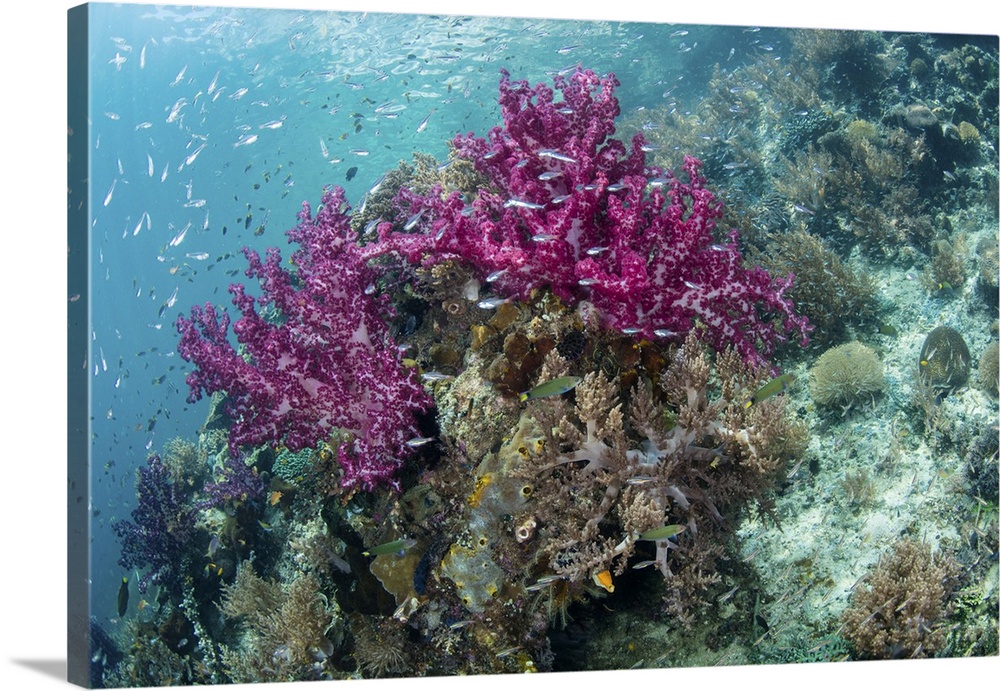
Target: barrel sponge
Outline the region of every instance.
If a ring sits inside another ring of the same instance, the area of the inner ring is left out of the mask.
[[[874,351],[859,342],[855,341],[829,349],[820,356],[810,371],[810,390],[813,400],[817,405],[829,407],[848,407],[866,402],[884,389],[884,366]]]

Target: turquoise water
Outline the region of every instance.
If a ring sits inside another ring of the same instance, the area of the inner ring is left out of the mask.
[[[703,157],[708,184],[734,213],[723,222],[741,225],[745,257],[775,261],[774,236],[801,230],[823,239],[853,271],[871,276],[873,291],[831,322],[822,322],[810,348],[782,347],[775,356],[776,367],[795,374],[798,385],[779,398],[812,439],[790,460],[775,492],[782,533],[755,514],[733,530],[728,555],[754,566],[719,567],[724,576],[707,588],[713,622],[748,639],[687,646],[671,657],[656,628],[621,652],[623,620],[637,611],[627,575],[612,604],[624,613],[605,620],[578,609],[583,624],[553,643],[551,657],[476,638],[476,650],[492,660],[454,667],[431,654],[478,630],[469,623],[491,607],[491,595],[462,616],[456,599],[429,602],[407,631],[424,666],[381,663],[352,648],[352,636],[378,640],[371,624],[344,617],[316,669],[295,678],[410,674],[571,669],[589,655],[591,668],[781,662],[847,658],[852,652],[834,631],[854,586],[903,530],[954,551],[964,567],[995,583],[995,545],[996,505],[964,471],[984,429],[996,424],[996,394],[973,374],[939,419],[914,403],[913,378],[926,332],[942,322],[964,333],[975,367],[996,335],[996,282],[987,257],[996,233],[996,37],[876,34],[870,53],[824,53],[824,42],[785,29],[246,9],[91,5],[89,127],[85,134],[90,158],[90,352],[80,354],[91,382],[91,613],[121,644],[137,621],[161,623],[170,608],[136,589],[137,573],[124,573],[112,524],[127,519],[136,504],[135,472],[176,437],[196,442],[210,402],[187,403],[189,366],[177,353],[176,318],[207,301],[229,308],[228,284],[245,280],[242,247],[289,249],[285,235],[305,201],[317,208],[324,187],[338,184],[356,209],[384,174],[419,151],[444,161],[455,134],[485,134],[501,122],[496,90],[501,67],[534,85],[581,66],[619,79],[619,139],[643,131],[658,166],[677,168],[686,152]],[[846,406],[843,413],[822,409],[809,385],[811,367],[827,348],[853,339],[875,347],[886,371],[879,398]],[[275,554],[255,557],[278,578],[288,577],[288,541],[306,539],[305,517],[319,513],[323,495],[280,516],[272,504],[260,509],[259,544],[271,544]],[[877,209],[849,208],[847,175],[849,161],[883,166],[927,203],[870,189]],[[496,430],[493,448],[460,423],[459,397],[436,390],[439,417],[450,440],[496,454],[517,428]],[[452,487],[449,533],[428,538],[444,557],[455,531],[482,520],[475,511],[461,520],[461,508],[493,481],[476,482],[477,459],[466,459],[469,485]],[[341,518],[374,529],[390,512],[398,528],[428,530],[429,523],[400,515],[387,494],[350,505]],[[219,603],[219,584],[205,586],[219,520],[200,529],[188,596]],[[188,671],[154,680],[230,682],[217,649],[190,657]],[[514,403],[483,384],[468,398],[509,423]],[[232,629],[205,615],[200,645],[237,645]],[[471,566],[454,551],[435,587]],[[488,369],[469,349],[457,355],[472,377]],[[431,464],[444,477],[460,455],[452,449]],[[122,576],[130,579],[127,615],[117,613]],[[797,588],[772,588],[776,573],[793,574]],[[864,233],[866,225],[900,231],[879,241]],[[947,261],[957,260],[962,281],[948,282]],[[973,654],[996,654],[995,643],[986,637]],[[622,345],[605,335],[587,335],[610,349]],[[324,598],[348,586],[325,580]],[[951,496],[962,495],[961,508],[947,518]],[[930,112],[934,126],[920,125],[918,106]],[[802,62],[811,56],[836,55],[829,64]],[[595,642],[576,650],[583,627]],[[462,339],[470,324],[440,336]],[[815,155],[818,143],[841,158]],[[909,215],[883,220],[883,208]],[[913,160],[890,159],[904,149]]]

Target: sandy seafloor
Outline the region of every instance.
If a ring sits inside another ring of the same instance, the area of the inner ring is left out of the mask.
[[[973,318],[957,307],[967,295],[945,303],[934,298],[901,268],[878,273],[879,291],[900,307],[899,322],[918,325],[886,341],[882,353],[887,369],[887,392],[870,411],[857,411],[828,426],[821,440],[813,438],[808,453],[819,462],[816,473],[802,466],[777,501],[780,529],[749,522],[740,530],[757,569],[781,576],[768,591],[762,609],[772,632],[758,643],[772,661],[799,636],[812,636],[822,652],[823,635],[816,635],[809,625],[844,608],[850,589],[879,556],[863,545],[899,532],[919,514],[923,537],[934,543],[967,541],[970,513],[955,521],[953,496],[961,477],[957,455],[939,452],[919,434],[909,433],[894,450],[885,433],[900,429],[914,363],[927,329],[943,322],[962,328]],[[18,567],[5,570],[4,582],[9,621],[18,621],[16,635],[9,637],[3,677],[18,688],[61,688],[65,662],[62,601],[64,507],[61,492],[15,491],[4,503],[4,524],[17,527],[30,515],[31,530],[6,530],[4,551],[17,556]],[[735,668],[728,670],[674,670],[669,673],[634,673],[638,683],[743,683],[781,688],[792,682],[826,688],[831,679],[839,685],[856,680],[933,681],[997,673],[996,658],[983,660],[774,668]],[[10,368],[10,389],[20,391],[24,409],[38,411],[50,406],[62,380],[56,375],[42,391],[37,385],[39,373],[62,361],[60,328],[54,323],[42,328],[36,349],[5,339],[7,362],[33,365]],[[637,667],[663,666],[663,642],[655,629],[633,621],[620,628],[611,627],[595,655],[612,655],[618,667],[627,648]],[[958,426],[996,419],[996,400],[971,386],[947,398],[946,407],[951,418]],[[10,159],[23,162],[18,179],[35,170],[37,180],[48,179],[61,162],[61,139],[41,157],[28,137],[14,137]],[[855,508],[834,495],[845,472],[871,466],[874,458],[879,471],[873,474],[875,499]],[[36,237],[21,232],[13,238],[12,257],[29,257],[41,250],[56,260],[64,254],[59,235]],[[750,663],[755,655],[751,641],[710,656],[687,658],[687,664],[711,666]],[[38,55],[38,34],[19,31],[16,39],[3,42],[9,65],[25,54]],[[20,463],[9,469],[10,486],[20,488],[38,487],[38,464]],[[55,307],[64,304],[66,291],[59,280],[40,287],[40,300]],[[13,435],[11,457],[28,458],[38,450],[29,435]],[[37,136],[44,138],[62,128],[62,112],[57,107],[30,120],[52,125]],[[461,680],[445,679],[381,682],[397,688],[459,684]],[[58,26],[65,7],[33,6],[42,23]],[[12,91],[20,84],[24,93],[38,85],[36,71],[11,74]],[[13,300],[6,306],[11,319],[25,321],[36,305]],[[975,357],[992,336],[982,329],[968,331],[969,346]],[[58,442],[42,467],[55,478],[62,470]],[[11,295],[17,281],[30,280],[28,271],[14,270],[5,273],[5,294]],[[58,53],[32,62],[58,75],[62,67]],[[983,597],[996,592],[996,567],[982,583]],[[590,674],[588,683],[620,683],[621,675]],[[798,23],[843,24],[811,16],[790,18]],[[833,585],[800,588],[817,573]],[[14,224],[28,228],[36,217],[13,213]],[[872,16],[873,26],[894,26],[895,17]],[[807,405],[808,395],[803,388],[791,394],[794,404]],[[481,678],[485,687],[509,683],[510,678]],[[37,414],[26,428],[42,434]],[[785,15],[772,9],[769,19],[777,25]],[[929,21],[914,28],[938,30],[938,23]],[[18,118],[18,128],[43,129]],[[828,499],[841,510],[828,510],[819,499]],[[749,25],[761,19],[743,16],[738,21]],[[549,684],[544,675],[527,684]],[[692,20],[714,21],[715,13]],[[32,210],[49,198],[43,195]],[[564,7],[564,17],[575,11]]]

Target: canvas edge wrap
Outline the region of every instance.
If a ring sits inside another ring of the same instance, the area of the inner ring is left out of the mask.
[[[67,303],[67,588],[67,681],[90,688],[89,602],[89,527],[90,467],[89,426],[90,404],[88,369],[89,364],[88,329],[90,309],[89,272],[89,121],[89,6],[82,5],[68,9],[67,14],[67,271],[68,293],[80,297]]]

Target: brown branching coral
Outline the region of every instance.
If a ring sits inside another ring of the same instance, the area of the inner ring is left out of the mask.
[[[949,629],[948,618],[952,611],[951,597],[960,571],[955,561],[949,556],[940,552],[933,552],[929,544],[906,538],[900,541],[889,555],[884,556],[853,593],[850,605],[843,615],[843,633],[861,657],[881,659],[927,657],[942,649]]]
[[[769,507],[768,493],[788,456],[805,448],[802,427],[788,420],[781,397],[748,407],[743,404],[770,375],[747,366],[737,354],[727,351],[711,361],[694,333],[676,351],[658,389],[641,380],[629,393],[626,405],[619,400],[618,383],[599,372],[587,374],[574,390],[575,406],[565,397],[532,401],[522,422],[521,437],[537,441],[525,445],[523,473],[533,478],[534,491],[526,509],[537,519],[538,560],[552,576],[574,583],[595,581],[610,591],[604,573],[623,575],[633,554],[651,544],[656,554],[632,567],[655,566],[667,581],[667,609],[687,621],[704,588],[717,580],[715,561],[726,548],[740,514],[754,501],[762,511]],[[549,354],[541,380],[563,374],[565,365],[556,354]],[[673,538],[661,536],[668,525],[684,526]]]
[[[234,681],[288,681],[318,678],[323,670],[325,660],[332,654],[334,646],[327,634],[335,623],[334,610],[320,590],[320,582],[310,574],[300,575],[283,587],[275,581],[262,578],[256,574],[250,562],[244,562],[240,567],[235,581],[223,587],[220,609],[226,617],[241,619],[247,628],[242,650],[225,652],[223,658]]]
[[[351,617],[351,625],[355,643],[353,656],[365,677],[376,678],[391,676],[405,672],[409,667],[409,659],[406,636],[401,624],[392,618],[356,614]]]
[[[810,338],[813,345],[831,345],[845,339],[849,327],[857,327],[874,319],[877,305],[875,283],[867,274],[857,273],[841,259],[825,240],[801,229],[790,232],[770,235],[765,251],[753,258],[773,275],[795,274],[795,282],[787,294],[815,328]]]

